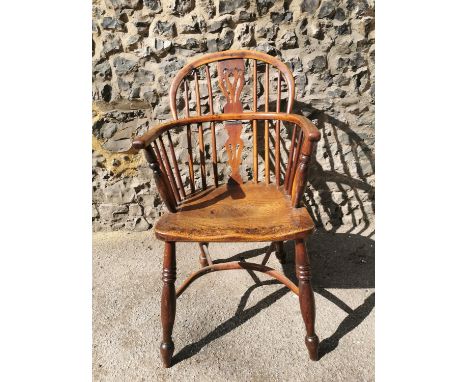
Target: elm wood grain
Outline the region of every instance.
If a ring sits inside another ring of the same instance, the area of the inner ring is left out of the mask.
[[[299,281],[299,299],[301,312],[306,329],[305,343],[308,350],[310,359],[315,361],[318,360],[318,349],[319,341],[318,337],[315,333],[315,302],[310,280],[310,266],[305,244],[303,239],[295,239],[295,246],[296,274]]]
[[[172,356],[174,352],[174,344],[172,338],[173,327],[175,319],[176,307],[176,292],[175,288],[176,272],[176,263],[175,242],[166,242],[163,263],[162,279],[163,283],[161,302],[161,320],[163,332],[163,336],[160,348],[161,356],[163,361],[163,365],[167,368],[171,366]]]
[[[182,202],[176,213],[163,215],[157,222],[154,229],[157,237],[163,241],[204,242],[245,242],[282,241],[306,236],[315,230],[313,221],[305,208],[293,208],[289,197],[275,185],[255,184],[250,182],[237,186],[223,185],[217,188],[210,187],[193,197]]]
[[[214,264],[206,266],[191,274],[181,285],[176,292],[177,299],[188,287],[191,284],[200,277],[208,273],[225,270],[242,270],[242,269],[255,271],[264,273],[279,281],[291,290],[294,294],[299,295],[299,289],[291,280],[273,268],[260,264],[243,261],[236,261],[224,263]]]

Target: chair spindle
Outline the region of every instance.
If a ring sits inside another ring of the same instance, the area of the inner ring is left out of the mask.
[[[170,184],[168,174],[165,166],[156,140],[151,144],[153,145],[153,149],[156,154],[157,158],[157,162],[161,171],[163,175],[166,179],[168,184],[169,189],[171,192],[172,198],[177,205],[176,201],[172,188]]]
[[[162,158],[164,165],[166,168],[166,172],[169,178],[170,183],[177,203],[181,202],[180,194],[178,189],[177,186],[169,160],[165,146],[163,141],[162,136],[159,136],[159,140],[161,147]]]
[[[189,156],[189,171],[190,185],[191,193],[195,193],[194,178],[194,172],[193,161],[192,146],[191,127],[189,123],[186,128],[187,138],[187,148]],[[188,87],[189,87],[187,79],[185,79],[184,84],[184,91],[185,105],[186,115],[187,119],[190,116],[189,103]]]
[[[177,204],[176,202],[166,174],[163,169],[160,159],[156,157],[154,147],[155,143],[154,141],[153,146],[149,145],[144,149],[144,153],[145,157],[148,162],[151,169],[153,173],[154,178],[160,194],[161,198],[170,212],[176,212],[177,208]]]
[[[292,190],[293,186],[299,158],[299,156],[301,149],[303,137],[303,133],[301,129],[298,137],[292,165],[292,170],[290,176],[288,188],[288,195],[291,195]]]
[[[264,155],[265,159],[265,183],[268,184],[270,183],[269,162],[270,162],[269,155],[269,121],[265,120],[264,137],[264,141],[265,151]],[[269,112],[269,64],[266,63],[265,74],[265,94],[264,98],[265,106],[265,112]]]
[[[290,176],[292,169],[292,163],[294,155],[295,143],[297,131],[297,125],[294,125],[293,131],[292,134],[289,152],[288,157],[288,163],[285,176],[284,185],[284,189],[287,191],[289,189],[289,185],[291,176]]]
[[[275,153],[275,173],[276,183],[279,188],[280,184],[280,120],[276,120],[276,124]],[[276,112],[278,113],[280,112],[281,94],[281,73],[278,69],[277,78],[277,103]]]
[[[167,136],[169,143],[171,157],[176,176],[176,181],[183,198],[187,197],[186,196],[185,190],[183,185],[178,164],[176,157],[174,148],[170,132],[168,130],[167,132]]]
[[[254,175],[253,180],[254,178],[254,183],[258,183],[258,164],[257,131],[257,120],[253,120],[253,159]],[[253,62],[253,112],[257,112],[257,60],[254,59]]]
[[[215,187],[218,187],[218,181],[217,158],[217,147],[216,142],[215,123],[211,121],[210,125],[211,131],[211,147],[212,159],[213,171],[214,181]],[[207,82],[208,91],[208,95],[210,114],[214,114],[213,101],[211,78],[209,67],[208,65],[205,65],[205,71]]]
[[[203,124],[199,123],[198,126],[198,140],[200,160],[200,166],[202,185],[203,190],[207,189],[206,188],[206,176],[204,144],[203,131]],[[196,69],[194,72],[195,85],[196,105],[196,112],[199,117],[201,114],[200,93],[199,88],[199,84],[198,73]]]

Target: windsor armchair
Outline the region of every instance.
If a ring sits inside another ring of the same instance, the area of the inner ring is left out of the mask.
[[[276,58],[263,53],[245,50],[236,50],[208,54],[191,62],[181,69],[172,81],[169,94],[171,112],[174,120],[154,127],[133,141],[133,148],[143,151],[153,173],[159,193],[169,212],[155,223],[155,237],[165,242],[162,277],[163,284],[161,306],[163,336],[160,350],[164,367],[170,367],[174,348],[172,334],[176,308],[176,300],[192,282],[206,273],[223,270],[246,269],[265,273],[281,282],[299,297],[300,307],[306,330],[305,342],[311,359],[318,360],[318,338],[315,332],[315,303],[310,281],[310,268],[304,238],[315,230],[312,219],[301,203],[307,179],[308,165],[314,142],[320,140],[320,133],[314,124],[304,117],[291,113],[294,100],[294,79],[288,67]],[[208,243],[213,242],[272,242],[261,264],[243,261],[213,263],[208,251]],[[176,242],[197,242],[200,248],[199,261],[202,267],[193,273],[176,291]],[[285,261],[283,243],[287,240],[295,240],[295,257],[298,286],[281,273],[266,265],[273,250],[281,263]],[[218,78],[219,90],[211,85],[212,74]],[[224,126],[224,142],[218,143]],[[252,105],[251,111],[244,110],[247,103]],[[223,157],[227,159],[227,166],[221,163]],[[181,109],[186,116],[179,119]],[[251,152],[252,161],[246,161]],[[270,95],[276,89],[276,97]],[[215,113],[222,108],[223,112]]]

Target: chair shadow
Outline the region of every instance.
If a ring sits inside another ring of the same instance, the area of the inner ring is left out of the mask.
[[[290,291],[285,287],[278,290],[269,295],[258,302],[253,306],[244,310],[246,304],[249,296],[255,288],[265,285],[274,284],[278,283],[274,280],[270,280],[257,284],[257,283],[248,288],[242,297],[236,312],[232,317],[219,325],[212,331],[204,337],[194,343],[187,345],[176,354],[173,359],[173,364],[180,362],[198,353],[200,350],[211,342],[225,335],[235,329],[239,327],[253,317],[266,308],[267,308],[280,298],[287,294]]]
[[[348,314],[330,337],[321,340],[319,350],[320,359],[335,349],[343,337],[359,325],[370,313],[374,307],[374,293],[368,297],[359,307],[353,309],[326,289],[341,288],[373,288],[375,283],[374,264],[374,241],[363,236],[344,233],[336,233],[319,230],[306,241],[312,268],[318,271],[312,271],[312,283],[314,291],[333,303]],[[259,301],[252,307],[244,309],[251,293],[257,288],[266,285],[281,284],[275,280],[260,281],[252,272],[250,272],[255,283],[249,287],[241,298],[236,312],[232,317],[220,324],[212,331],[196,342],[185,346],[173,358],[174,364],[182,361],[196,354],[205,346],[242,325],[256,315],[290,292],[288,288],[284,287],[272,293]],[[286,255],[286,263],[282,265],[284,274],[297,284],[297,279],[295,273],[293,242],[286,242],[284,248]],[[268,246],[244,252],[231,257],[214,261],[215,263],[260,258],[266,253]]]
[[[337,348],[341,339],[362,323],[375,307],[375,292],[368,296],[361,305],[353,309],[327,289],[366,289],[375,287],[375,272],[374,241],[371,237],[372,223],[364,204],[371,202],[372,213],[376,212],[373,200],[374,188],[368,181],[367,177],[375,171],[374,159],[372,150],[358,134],[352,130],[348,124],[308,105],[297,101],[293,112],[307,115],[311,119],[315,119],[317,126],[321,131],[326,150],[326,170],[323,165],[325,157],[318,160],[316,151],[314,152],[308,176],[309,184],[305,192],[305,205],[318,229],[306,242],[312,269],[312,286],[315,291],[348,314],[330,337],[321,340],[319,348],[319,358],[322,358]],[[181,349],[173,358],[174,363],[181,362],[197,353],[208,344],[237,328],[288,293],[288,289],[284,287],[272,293],[248,309],[244,309],[247,301],[253,290],[264,285],[279,284],[276,280],[261,281],[251,270],[250,272],[255,284],[249,287],[242,297],[234,316],[219,325],[211,332],[196,342]],[[290,241],[284,244],[287,262],[282,265],[284,274],[297,284],[294,262],[294,243]],[[215,262],[224,262],[259,257],[267,251],[268,246],[244,252]],[[346,232],[342,232],[343,222],[342,206],[346,207],[352,224]],[[332,198],[334,193],[343,193],[343,201],[339,203]],[[329,148],[334,144],[334,152]],[[315,200],[318,192],[320,200]],[[363,201],[363,193],[368,199]],[[347,142],[341,142],[344,136]],[[356,167],[351,169],[349,163]],[[329,184],[335,184],[334,189]]]

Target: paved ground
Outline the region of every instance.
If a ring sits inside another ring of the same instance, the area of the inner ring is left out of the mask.
[[[135,233],[114,232],[93,234],[93,376],[95,381],[368,381],[374,381],[374,240],[355,234],[318,232],[307,243],[315,273],[313,282],[316,292],[317,320],[317,332],[321,340],[321,359],[317,362],[309,361],[303,340],[305,334],[297,297],[279,284],[260,274],[260,286],[246,271],[228,271],[209,274],[196,281],[178,300],[174,337],[176,365],[169,369],[163,369],[159,358],[160,324],[159,302],[161,286],[160,279],[162,244],[154,239],[151,232]],[[228,258],[238,254],[247,259],[259,262],[266,249],[265,243],[246,243],[242,244],[212,244],[209,249],[214,258]],[[198,265],[198,246],[194,244],[177,244],[178,284]],[[288,261],[283,270],[294,281],[291,243],[287,243]],[[273,255],[268,264],[280,270],[281,266]]]

